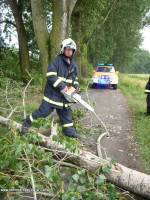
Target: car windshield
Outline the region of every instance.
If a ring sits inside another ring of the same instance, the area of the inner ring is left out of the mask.
[[[97,72],[109,72],[114,73],[115,71],[114,67],[98,67],[96,71]]]

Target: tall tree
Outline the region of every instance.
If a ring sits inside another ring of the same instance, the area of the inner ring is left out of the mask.
[[[141,0],[133,1],[131,0],[127,1],[119,0],[121,1],[117,1],[115,6],[113,10],[110,14],[110,16],[104,25],[101,29],[97,31],[97,33],[93,35],[92,43],[90,43],[90,48],[88,56],[92,61],[95,65],[98,62],[113,62],[117,67],[120,71],[125,67],[126,63],[132,60],[134,54],[139,48],[140,42],[141,44],[142,38],[140,32],[140,31],[143,26],[142,21],[148,11],[150,6],[150,2],[149,0],[145,0],[141,5]],[[106,12],[105,10],[105,13],[103,12],[104,15]],[[96,49],[95,47],[96,44]]]
[[[23,22],[22,17],[22,4],[21,0],[8,0],[10,6],[16,23],[16,27],[18,35],[19,47],[20,62],[22,78],[24,80],[26,79],[27,71],[29,71],[30,67],[29,58],[29,51],[27,39],[26,32]]]
[[[125,66],[125,63],[132,59],[134,52],[138,49],[141,42],[141,37],[140,30],[142,27],[142,22],[150,6],[150,1],[146,0],[141,4],[141,0],[134,1],[130,0],[125,2],[124,0],[111,0],[113,1],[107,0],[104,1],[100,0],[88,1],[82,0],[84,1],[78,1],[75,8],[73,12],[73,29],[72,27],[73,38],[78,38],[77,41],[80,41],[79,55],[83,55],[82,52],[84,42],[86,44],[88,56],[87,58],[94,66],[99,62],[112,62],[121,67],[120,69]],[[87,72],[86,68],[80,61],[77,65],[81,66],[81,76]],[[78,58],[79,61],[82,60]]]
[[[108,13],[110,4],[108,1],[96,0],[91,0],[87,1],[85,0],[81,1],[77,1],[77,3],[75,8],[73,12],[72,29],[73,30],[72,32],[73,36],[79,44],[78,45],[77,55],[78,57],[77,61],[80,73],[80,77],[84,76],[85,78],[88,75],[87,62],[80,62],[87,60],[87,55],[88,45],[90,41],[92,42],[93,37],[95,33],[103,23],[108,17],[106,14],[107,18],[105,18],[105,15],[102,15],[105,9]]]
[[[77,0],[53,0],[51,3],[53,12],[52,17],[52,29],[50,33],[49,32],[46,23],[46,17],[43,2],[42,0],[31,0],[32,14],[33,23],[34,27],[35,34],[40,51],[41,58],[42,62],[43,80],[42,86],[43,90],[46,82],[46,76],[45,78],[46,73],[46,70],[49,62],[54,56],[58,55],[60,48],[61,42],[69,35],[70,21],[71,15]]]

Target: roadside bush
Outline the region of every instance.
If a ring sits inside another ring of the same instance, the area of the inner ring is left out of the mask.
[[[3,48],[0,56],[1,58],[0,67],[1,71],[0,69],[0,75],[1,77],[5,77],[10,78],[16,80],[21,80],[21,74],[20,70],[19,61],[18,51],[15,47],[9,48],[5,48],[7,47]]]

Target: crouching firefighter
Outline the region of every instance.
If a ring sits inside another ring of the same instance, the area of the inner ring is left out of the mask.
[[[47,80],[44,92],[44,97],[41,104],[38,109],[33,112],[25,119],[23,124],[22,127],[22,133],[27,133],[30,127],[31,127],[31,123],[32,121],[37,119],[38,118],[44,118],[46,117],[53,112],[54,108],[56,111],[62,124],[63,130],[64,135],[70,137],[76,138],[80,138],[80,136],[76,133],[74,128],[73,125],[71,114],[71,103],[69,103],[61,92],[62,91],[66,92],[67,91],[69,86],[73,86],[76,90],[77,91],[79,91],[79,84],[77,81],[77,66],[72,57],[75,53],[76,49],[76,45],[74,41],[70,38],[68,38],[63,41],[61,45],[60,55],[59,55],[50,62],[48,66],[47,73]]]
[[[149,80],[146,85],[145,89],[144,93],[145,91],[145,94],[147,94],[146,102],[147,104],[147,115],[150,115],[150,78],[149,76]]]

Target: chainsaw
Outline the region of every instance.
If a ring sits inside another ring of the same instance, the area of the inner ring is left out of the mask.
[[[76,89],[74,87],[70,86],[69,88],[68,86],[68,91],[64,92],[66,91],[61,90],[61,92],[65,97],[68,102],[75,103],[79,103],[92,112],[94,112],[94,109],[88,104],[83,100],[82,99],[80,95],[76,93]]]

